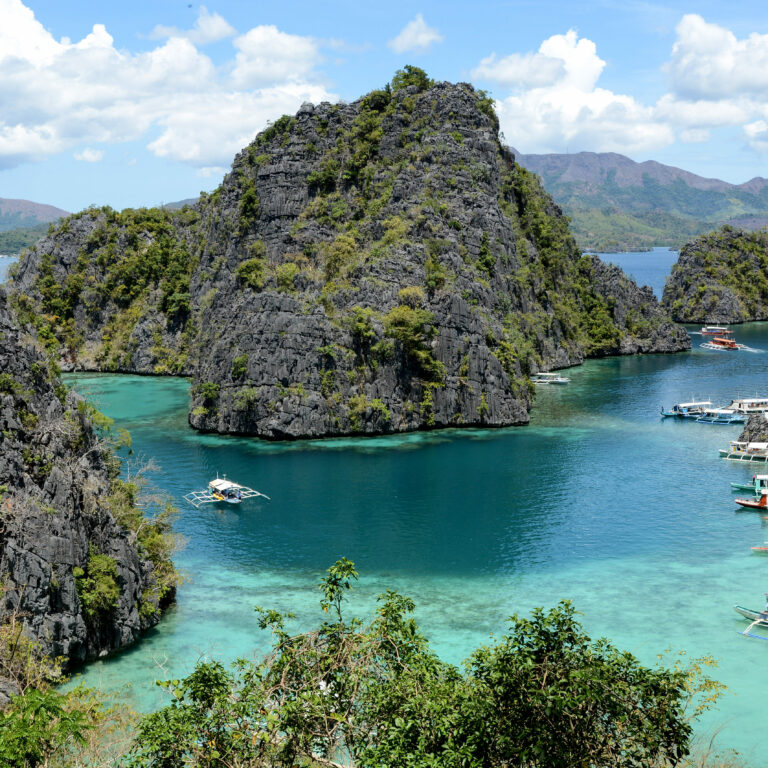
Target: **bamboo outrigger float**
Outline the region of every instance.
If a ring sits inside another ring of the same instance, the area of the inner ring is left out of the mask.
[[[233,482],[217,475],[216,479],[210,481],[206,490],[190,492],[184,496],[185,500],[197,508],[204,504],[221,502],[233,504],[238,504],[247,499],[258,497],[269,499],[267,495],[248,487]]]

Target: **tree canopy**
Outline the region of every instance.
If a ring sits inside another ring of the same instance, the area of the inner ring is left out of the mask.
[[[691,669],[648,667],[604,640],[593,641],[583,630],[569,601],[550,610],[536,609],[530,618],[511,617],[508,632],[494,643],[478,648],[461,669],[438,659],[412,616],[414,602],[392,590],[380,595],[375,616],[368,623],[344,616],[344,596],[358,576],[353,563],[343,558],[330,568],[320,585],[325,620],[314,630],[293,635],[286,630],[287,615],[259,608],[261,628],[271,628],[275,638],[271,652],[257,664],[241,660],[228,669],[217,661],[202,661],[187,679],[162,682],[173,698],[168,706],[142,719],[130,763],[133,768],[225,768],[231,766],[298,766],[488,768],[550,766],[674,766],[688,753],[692,727],[687,708],[692,692]]]

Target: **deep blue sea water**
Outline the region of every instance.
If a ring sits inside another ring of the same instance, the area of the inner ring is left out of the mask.
[[[715,675],[730,687],[719,708],[700,724],[702,734],[722,726],[720,745],[739,748],[754,765],[768,765],[768,747],[764,739],[764,695],[768,687],[768,643],[740,636],[745,625],[731,608],[736,602],[760,608],[768,583],[768,562],[749,550],[768,537],[760,514],[736,511],[728,483],[750,477],[752,469],[719,460],[716,450],[738,435],[738,428],[661,420],[658,408],[695,396],[725,402],[738,394],[768,394],[768,354],[703,351],[696,336],[691,353],[597,360],[569,370],[571,385],[539,389],[530,427],[436,432],[394,437],[272,444],[246,438],[200,435],[186,426],[187,382],[179,379],[82,374],[68,379],[133,435],[134,457],[154,457],[161,467],[156,480],[181,507],[176,529],[188,541],[176,560],[189,579],[179,590],[177,606],[135,648],[85,669],[85,681],[119,694],[145,710],[164,701],[153,679],[187,673],[202,655],[226,660],[263,653],[270,638],[258,630],[253,605],[293,611],[304,628],[319,620],[317,583],[326,567],[342,555],[354,560],[362,576],[350,602],[357,613],[370,614],[377,594],[393,587],[416,599],[418,620],[442,657],[458,663],[493,633],[503,633],[506,616],[571,599],[592,636],[605,636],[650,664],[668,649],[696,656],[711,654],[720,662]],[[272,501],[247,502],[237,507],[195,509],[182,501],[185,492],[202,488],[218,472],[268,493]],[[659,292],[674,252],[604,256]],[[768,351],[768,324],[739,326],[736,339]]]

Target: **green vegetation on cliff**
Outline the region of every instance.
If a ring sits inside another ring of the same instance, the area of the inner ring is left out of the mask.
[[[525,423],[531,400],[530,372],[582,362],[583,356],[682,349],[688,339],[659,312],[654,299],[623,282],[617,299],[618,274],[581,255],[563,217],[535,176],[519,166],[498,139],[498,122],[489,97],[466,84],[433,83],[423,71],[411,66],[397,72],[392,82],[351,104],[304,105],[295,116],[281,116],[238,155],[221,186],[191,209],[126,211],[92,210],[71,217],[23,258],[14,285],[17,301],[45,339],[59,339],[66,364],[103,370],[195,373],[190,423],[198,429],[255,434],[275,439],[472,424],[495,425]]]
[[[768,230],[746,232],[726,226],[719,230],[702,236],[684,246],[665,287],[663,304],[679,322],[734,323],[768,319]]]

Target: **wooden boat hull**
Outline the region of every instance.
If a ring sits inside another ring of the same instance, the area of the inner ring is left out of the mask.
[[[752,546],[751,549],[753,553],[758,554],[768,555],[768,546]],[[768,623],[768,620],[765,621]]]
[[[734,605],[734,610],[745,618],[751,621],[755,621],[764,616],[767,623],[768,621],[768,613],[761,611],[757,611],[738,605]]]
[[[768,508],[768,504],[766,501],[767,497],[763,495],[758,499],[738,498],[734,499],[735,503],[743,507],[752,509],[767,510]]]

